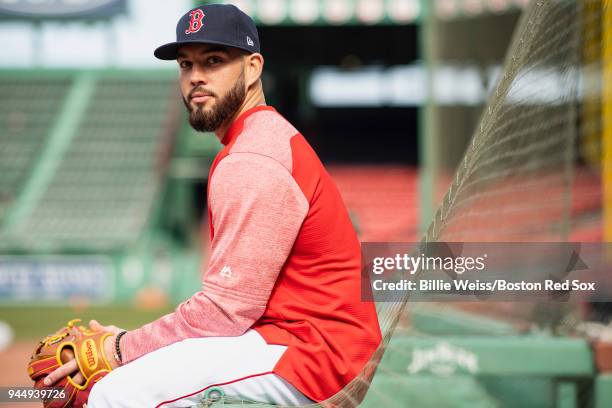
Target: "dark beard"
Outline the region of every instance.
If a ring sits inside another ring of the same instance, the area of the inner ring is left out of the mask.
[[[244,101],[246,94],[244,84],[244,74],[241,74],[233,88],[221,99],[219,99],[216,105],[209,111],[204,111],[202,107],[198,106],[194,109],[186,98],[182,98],[189,113],[189,122],[193,129],[200,132],[214,132],[229,118],[233,117]],[[191,93],[192,93],[198,88],[194,88]]]

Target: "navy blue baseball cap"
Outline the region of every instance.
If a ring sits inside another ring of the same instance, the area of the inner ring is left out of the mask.
[[[177,60],[178,49],[183,45],[197,43],[215,44],[238,48],[251,53],[260,52],[260,46],[257,29],[252,19],[234,5],[226,4],[209,4],[194,8],[181,17],[176,28],[176,41],[160,46],[154,51],[154,55],[160,60]]]

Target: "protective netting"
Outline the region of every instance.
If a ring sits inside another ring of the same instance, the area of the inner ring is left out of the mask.
[[[564,240],[568,238],[571,204],[578,101],[580,33],[579,3],[575,1],[546,2],[538,1],[526,14],[520,23],[502,76],[483,115],[445,198],[427,234],[427,239],[435,241],[551,241]]]
[[[516,29],[502,72],[445,196],[425,236],[424,241],[471,242],[503,242],[589,240],[601,240],[601,185],[598,158],[598,138],[601,133],[601,54],[597,49],[601,42],[601,18],[610,2],[565,0],[532,1],[525,10]],[[405,407],[408,403],[370,384],[374,373],[401,380],[407,375],[380,363],[382,356],[389,352],[402,356],[401,342],[390,342],[392,336],[423,335],[410,322],[411,316],[406,307],[408,299],[404,294],[395,301],[378,304],[377,308],[384,340],[378,351],[357,378],[335,396],[317,406],[356,407],[368,391],[377,402],[366,406]],[[441,314],[465,309],[490,316],[521,320],[527,328],[539,323],[545,326],[575,326],[575,314],[564,306],[512,304],[461,305],[448,303],[438,306]],[[410,305],[409,310],[424,308]]]

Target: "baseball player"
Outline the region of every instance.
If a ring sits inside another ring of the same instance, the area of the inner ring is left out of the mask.
[[[203,288],[169,314],[136,330],[126,331],[92,321],[91,329],[112,332],[103,345],[113,370],[93,386],[88,402],[89,408],[122,407],[185,407],[198,403],[213,387],[226,396],[285,405],[300,405],[322,401],[338,392],[359,373],[382,341],[374,304],[360,301],[360,245],[337,187],[304,137],[272,107],[266,105],[261,79],[264,62],[254,21],[233,5],[206,5],[190,10],[177,22],[176,41],[157,48],[154,53],[158,59],[178,61],[180,86],[193,129],[214,132],[224,146],[211,166],[208,188],[211,252],[210,260],[203,273]],[[77,370],[74,359],[47,376],[48,385]]]

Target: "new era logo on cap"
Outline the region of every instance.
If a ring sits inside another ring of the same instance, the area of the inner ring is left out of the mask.
[[[177,58],[179,48],[187,44],[197,43],[222,45],[241,49],[251,53],[260,51],[259,39],[257,29],[253,20],[234,5],[226,4],[207,4],[193,9],[182,16],[177,25],[176,32],[176,41],[158,47],[154,53],[157,58],[164,60],[173,60]]]

